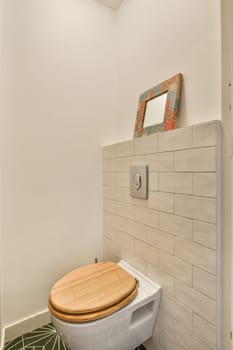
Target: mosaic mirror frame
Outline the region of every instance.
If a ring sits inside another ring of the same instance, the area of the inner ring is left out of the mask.
[[[178,113],[180,102],[181,89],[182,81],[182,75],[183,74],[179,73],[174,76],[165,81],[164,81],[140,95],[138,108],[135,126],[134,131],[134,138],[152,134],[156,132],[160,132],[174,129],[176,125],[176,118]],[[153,99],[162,95],[167,93],[167,97],[165,106],[163,122],[158,124],[151,125],[143,128],[145,116],[147,103]]]

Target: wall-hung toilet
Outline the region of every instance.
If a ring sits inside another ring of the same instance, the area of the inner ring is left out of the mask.
[[[49,299],[49,309],[51,313],[53,324],[67,346],[69,350],[133,350],[151,337],[159,306],[161,290],[160,286],[155,283],[125,262],[121,260],[118,264],[106,262],[89,265],[79,268],[69,273],[59,280],[52,288]]]

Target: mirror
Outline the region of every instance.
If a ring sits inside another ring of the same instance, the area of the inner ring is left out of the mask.
[[[150,126],[154,124],[159,124],[163,122],[164,118],[164,114],[167,97],[167,93],[164,94],[156,98],[154,98],[148,101],[146,105],[144,120],[143,126],[144,128]]]
[[[149,135],[155,132],[159,132],[174,129],[176,124],[176,118],[178,113],[180,101],[181,86],[182,82],[182,75],[183,74],[179,73],[174,76],[150,89],[145,92],[140,96],[135,126],[134,131],[134,137],[140,137],[144,135]]]

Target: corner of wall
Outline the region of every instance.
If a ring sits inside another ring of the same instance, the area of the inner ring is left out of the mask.
[[[51,322],[50,315],[50,314],[47,308],[46,310],[30,316],[24,319],[20,320],[15,323],[13,323],[4,327],[2,331],[3,333],[3,340],[1,345],[4,346],[4,342],[14,339],[24,334],[32,331],[32,330],[40,327]]]

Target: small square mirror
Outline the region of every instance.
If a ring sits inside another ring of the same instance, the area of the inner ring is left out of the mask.
[[[134,132],[134,137],[139,137],[145,135],[149,135],[155,132],[159,132],[174,129],[176,124],[176,119],[179,108],[182,79],[182,74],[180,73],[150,89],[145,92],[140,96]]]

